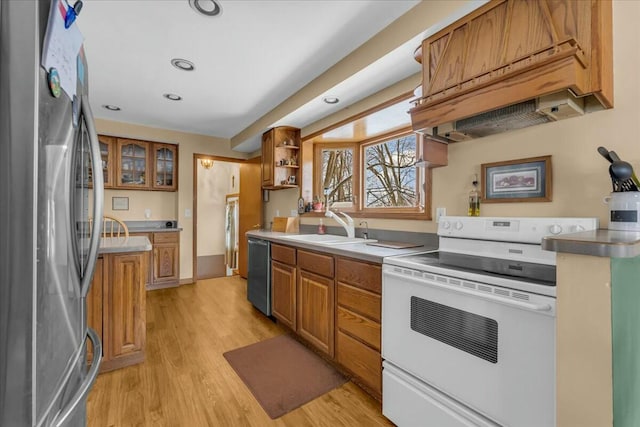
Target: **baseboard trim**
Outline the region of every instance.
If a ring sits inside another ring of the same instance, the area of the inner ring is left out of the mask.
[[[192,279],[194,278],[184,278],[179,280],[179,285],[195,284],[194,283],[196,282]]]
[[[181,285],[174,282],[171,283],[164,283],[149,285],[146,286],[146,290],[149,291],[177,287]]]

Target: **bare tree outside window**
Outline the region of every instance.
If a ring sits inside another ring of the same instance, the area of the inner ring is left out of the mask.
[[[416,170],[414,166],[416,159],[416,135],[412,134],[381,143],[365,147],[365,207],[370,208],[397,207],[414,207],[418,204],[416,178]]]
[[[322,188],[328,191],[327,199],[327,203],[331,205],[336,202],[353,202],[353,149],[322,149]]]

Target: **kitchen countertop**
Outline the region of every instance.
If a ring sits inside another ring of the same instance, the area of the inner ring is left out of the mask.
[[[169,232],[179,232],[184,229],[177,227],[177,220],[127,220],[125,222],[128,227],[129,233],[141,233],[152,232],[156,233]],[[176,227],[167,227],[166,224],[170,222],[170,223],[176,224]]]
[[[159,233],[168,232],[181,232],[183,229],[180,227],[176,228],[152,227],[139,227],[131,228],[131,227],[128,229],[130,233],[153,232],[156,233],[161,232]]]
[[[422,246],[418,247],[402,249],[386,248],[378,246],[370,246],[362,243],[344,244],[330,246],[317,244],[306,242],[290,240],[282,237],[292,235],[292,233],[261,231],[257,230],[248,231],[246,236],[267,240],[276,243],[299,248],[312,250],[377,263],[382,263],[384,257],[402,255],[436,250],[437,247]]]
[[[542,239],[542,248],[546,250],[555,252],[617,258],[632,258],[640,255],[640,232],[607,230],[605,229],[599,229],[555,236],[549,236]]]
[[[152,246],[148,238],[143,236],[129,236],[128,238],[120,237],[113,237],[101,238],[98,254],[118,253],[135,252],[143,252],[152,250]]]

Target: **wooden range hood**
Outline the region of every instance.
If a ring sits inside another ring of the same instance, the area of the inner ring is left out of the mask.
[[[448,132],[456,121],[553,94],[570,92],[573,99],[578,99],[585,112],[613,107],[612,9],[611,0],[493,0],[423,41],[416,53],[416,59],[423,64],[422,96],[410,111],[413,129],[433,137],[437,140],[450,142]],[[458,135],[458,140],[469,138]]]

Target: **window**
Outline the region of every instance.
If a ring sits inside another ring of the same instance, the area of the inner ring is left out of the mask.
[[[415,219],[430,219],[430,207],[427,200],[431,171],[427,168],[419,168],[415,166],[418,159],[422,158],[424,145],[422,136],[412,131],[408,112],[410,108],[409,97],[405,95],[324,130],[311,135],[303,141],[303,156],[308,156],[304,164],[313,164],[312,170],[304,174],[302,193],[306,199],[318,198],[330,206],[358,216]]]
[[[364,146],[364,178],[363,187],[365,198],[363,208],[412,208],[417,206],[419,201],[418,192],[417,170],[414,165],[417,157],[416,152],[416,137],[414,133],[405,135],[381,142]]]
[[[353,145],[323,144],[317,144],[315,152],[317,169],[321,171],[320,178],[317,182],[314,194],[319,197],[323,194],[329,206],[344,208],[353,208],[355,200],[355,189],[357,185],[355,172],[356,168],[357,146]]]

